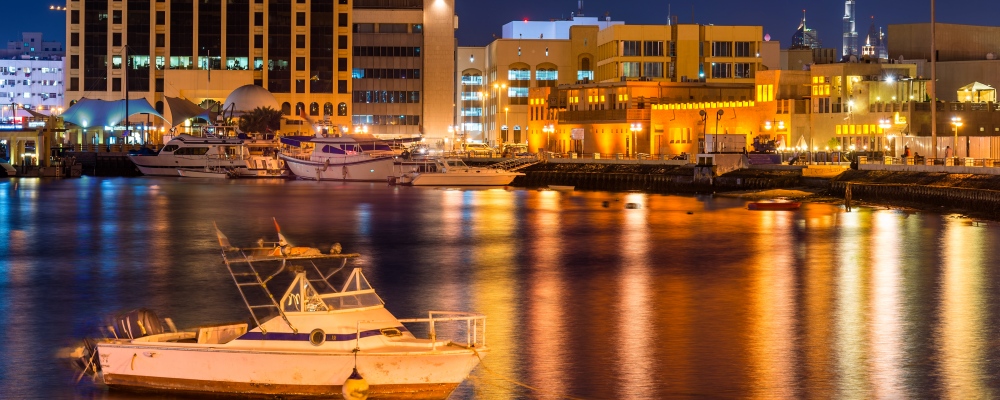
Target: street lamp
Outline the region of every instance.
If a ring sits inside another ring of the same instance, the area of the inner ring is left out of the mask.
[[[701,118],[701,122],[703,126],[703,133],[702,137],[706,139],[707,141],[707,112],[703,109],[698,111]]]
[[[955,139],[954,141],[955,147],[952,154],[953,157],[958,158],[958,133],[959,129],[963,124],[961,118],[956,116],[951,119],[955,134]]]
[[[550,124],[543,127],[542,131],[546,133],[546,139],[545,150],[549,152],[550,144],[550,134],[554,132],[554,126]]]
[[[497,110],[503,107],[502,100],[503,100],[502,91],[506,90],[508,84],[504,83],[494,83],[493,87],[497,92],[497,100],[498,106]],[[508,108],[504,107],[505,115],[505,122],[504,126],[507,127],[507,116]],[[506,137],[501,137],[501,142],[506,141]],[[505,132],[502,136],[506,136]]]
[[[886,118],[884,118],[879,120],[879,127],[882,129],[883,133],[883,142],[884,148],[888,149],[888,147],[886,143],[885,144],[888,130],[892,127],[890,119]]]
[[[637,137],[637,132],[642,130],[642,123],[634,123],[630,125],[630,131],[632,135],[632,156],[637,155],[637,145],[636,141]]]
[[[713,147],[713,152],[718,153],[718,123],[724,113],[723,109],[719,109],[716,114],[715,140],[715,143]]]

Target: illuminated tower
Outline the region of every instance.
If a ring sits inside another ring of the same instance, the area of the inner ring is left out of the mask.
[[[842,54],[845,58],[851,55],[858,55],[857,37],[858,37],[856,29],[855,10],[856,0],[845,0],[845,14],[843,18],[843,50]]]

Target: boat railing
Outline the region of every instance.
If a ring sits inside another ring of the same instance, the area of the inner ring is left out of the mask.
[[[432,350],[436,350],[437,344],[437,336],[436,325],[443,322],[460,322],[464,321],[466,324],[465,334],[466,332],[465,347],[481,347],[486,346],[486,316],[482,314],[463,312],[435,311],[430,311],[427,318],[403,319],[398,320],[402,323],[428,323],[430,338],[432,342]],[[461,343],[460,340],[449,340],[454,343]]]

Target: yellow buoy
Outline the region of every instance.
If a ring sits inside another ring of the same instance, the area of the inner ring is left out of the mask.
[[[342,385],[342,394],[345,399],[350,400],[366,400],[368,397],[369,386],[367,382],[359,373],[355,367],[352,373]]]

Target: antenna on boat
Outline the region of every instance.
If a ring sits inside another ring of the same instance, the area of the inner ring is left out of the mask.
[[[357,321],[356,338],[356,346],[352,351],[354,354],[354,367],[352,373],[342,385],[342,394],[345,399],[362,400],[367,399],[369,386],[368,384],[360,374],[357,369],[357,355],[360,351],[360,321]]]

